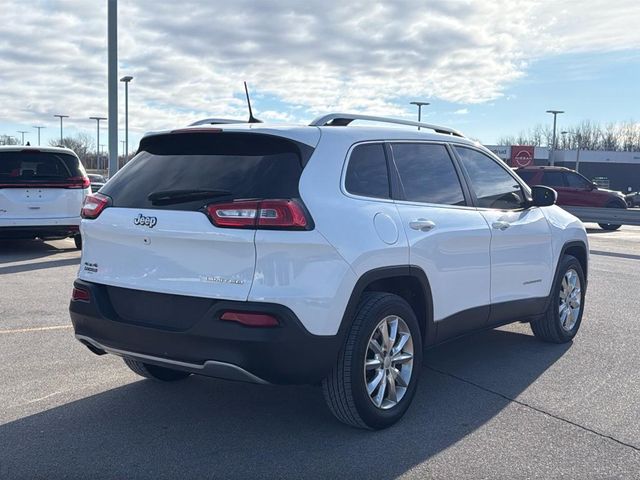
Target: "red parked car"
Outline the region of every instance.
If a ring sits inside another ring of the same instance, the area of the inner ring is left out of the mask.
[[[627,203],[623,193],[601,188],[576,171],[564,167],[546,166],[532,166],[515,169],[516,173],[530,186],[541,185],[553,188],[558,193],[557,204],[561,206],[599,207],[604,208],[627,208]],[[599,224],[604,230],[617,230],[621,225],[609,224]]]

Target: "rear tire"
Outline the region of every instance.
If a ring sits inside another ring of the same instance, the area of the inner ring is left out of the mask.
[[[81,250],[82,248],[82,238],[80,234],[77,234],[73,237],[75,245],[78,250]]]
[[[530,323],[531,328],[535,336],[542,341],[553,343],[565,343],[571,341],[578,332],[581,322],[584,309],[585,292],[586,286],[584,274],[581,264],[576,258],[570,255],[564,255],[560,262],[556,278],[552,287],[551,300],[544,316]]]
[[[350,426],[369,429],[381,429],[391,426],[403,416],[414,397],[422,364],[422,344],[420,328],[415,314],[409,304],[399,296],[390,293],[366,292],[359,304],[345,344],[331,373],[322,382],[325,399],[331,411],[338,420]]]
[[[604,224],[600,223],[599,225],[603,230],[612,231],[618,230],[621,226],[622,225],[616,224]],[[606,206],[606,208],[619,208],[626,209],[627,207],[621,203],[613,202]]]
[[[143,377],[164,382],[169,382],[181,380],[189,377],[191,373],[145,363],[133,359],[128,357],[123,357],[124,363],[135,373]]]

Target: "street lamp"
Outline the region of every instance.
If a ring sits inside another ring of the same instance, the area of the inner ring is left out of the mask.
[[[126,142],[125,140],[121,140],[120,142],[122,145],[123,152],[122,153],[123,158],[125,157],[126,147]]]
[[[563,135],[567,135],[567,134],[572,136],[576,139],[577,143],[576,165],[575,168],[576,172],[580,171],[579,170],[579,165],[581,146],[581,137],[580,133],[575,132],[571,131],[562,131],[561,134]]]
[[[38,130],[38,146],[40,146],[40,133],[41,129],[45,128],[47,127],[41,126],[34,126],[32,127]]]
[[[554,159],[556,143],[556,123],[557,115],[560,114],[565,113],[564,111],[556,110],[547,110],[546,113],[554,114],[552,115],[554,116],[553,125],[552,144],[550,154],[550,165],[553,166],[554,164]]]
[[[418,122],[422,121],[421,120],[421,110],[422,106],[427,106],[431,104],[428,102],[417,101],[413,101],[409,103],[418,107]],[[420,130],[420,126],[418,126],[418,130]]]
[[[60,143],[62,146],[63,140],[63,118],[68,118],[69,116],[67,115],[55,114],[54,117],[58,117],[60,120]]]
[[[131,76],[125,76],[120,79],[121,82],[124,82],[125,86],[125,149],[124,160],[126,164],[128,157],[128,99],[128,83],[134,78]]]
[[[27,131],[18,131],[16,132],[21,133],[22,137],[21,138],[21,144],[24,145],[24,137],[25,133],[30,133]]]
[[[90,119],[95,120],[96,120],[97,124],[97,130],[96,151],[96,166],[98,169],[100,168],[99,163],[99,158],[100,142],[99,144],[100,137],[99,133],[100,129],[100,121],[103,120],[107,120],[107,118],[105,117],[100,117],[94,116],[96,117],[89,117]]]

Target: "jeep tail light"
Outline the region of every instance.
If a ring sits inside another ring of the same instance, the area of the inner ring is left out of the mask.
[[[111,198],[105,195],[98,193],[90,195],[88,195],[85,197],[81,211],[81,217],[85,219],[93,219],[97,218],[104,209],[110,204]]]
[[[206,207],[206,211],[213,224],[219,227],[236,228],[275,229],[296,230],[305,230],[309,224],[305,211],[299,203],[290,199],[266,200],[236,201],[227,203],[211,204]]]
[[[90,302],[90,293],[88,290],[74,286],[72,292],[72,301]]]
[[[233,321],[249,327],[275,327],[279,325],[278,319],[271,315],[262,313],[231,311],[226,311],[220,318],[225,321]]]

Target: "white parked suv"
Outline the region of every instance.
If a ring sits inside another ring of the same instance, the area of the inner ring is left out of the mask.
[[[404,414],[414,396],[422,364],[423,349],[467,333],[517,321],[530,323],[534,334],[544,341],[568,342],[577,334],[583,312],[588,264],[588,240],[582,222],[555,205],[555,191],[545,187],[529,187],[493,154],[452,129],[420,123],[422,130],[369,126],[348,126],[354,120],[419,125],[414,122],[346,114],[329,114],[306,126],[270,126],[262,124],[202,125],[144,136],[135,158],[84,204],[81,229],[84,242],[79,278],[75,280],[70,309],[76,337],[96,354],[119,354],[135,373],[167,382],[195,374],[261,383],[321,383],[329,407],[338,419],[353,426],[375,429],[390,426]]]
[[[71,149],[52,147],[8,146],[0,146],[0,238],[27,238],[56,239],[73,237],[77,247],[81,248],[81,238],[79,232],[80,212],[85,196],[91,193],[90,182],[80,161]]]

